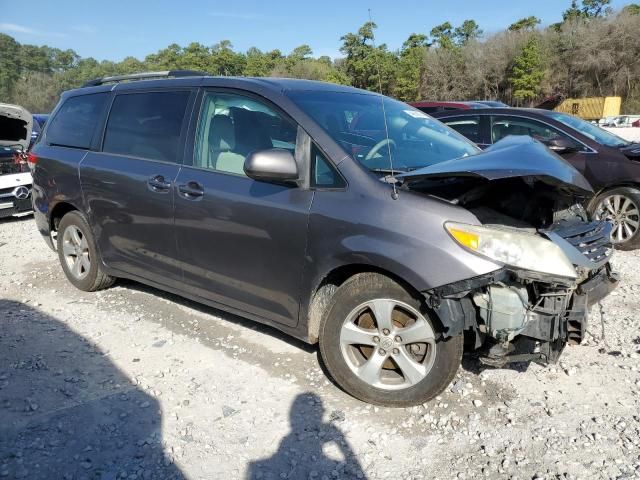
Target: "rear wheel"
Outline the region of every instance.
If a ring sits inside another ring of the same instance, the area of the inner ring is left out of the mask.
[[[66,214],[59,223],[57,239],[57,249],[60,263],[67,278],[76,288],[85,291],[96,291],[110,287],[116,279],[108,275],[103,271],[92,232],[84,216],[75,210]]]
[[[410,406],[423,403],[439,394],[449,385],[460,365],[464,344],[462,335],[447,339],[443,339],[421,301],[415,298],[394,281],[382,275],[371,273],[363,273],[355,276],[345,282],[335,293],[320,331],[320,348],[323,361],[334,380],[348,393],[361,400],[374,404],[396,407]]]
[[[623,250],[632,250],[640,247],[640,190],[629,187],[619,187],[604,192],[597,197],[592,204],[593,205],[592,212],[594,218],[609,221],[613,226],[611,237],[612,242],[616,248]]]

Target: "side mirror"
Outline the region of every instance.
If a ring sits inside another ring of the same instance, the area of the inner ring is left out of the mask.
[[[556,137],[544,142],[548,148],[556,153],[560,154],[572,152],[577,150],[576,145],[571,141],[565,137]]]
[[[245,160],[244,165],[244,171],[247,176],[255,180],[274,183],[295,181],[299,179],[298,167],[294,157],[288,150],[273,148],[274,149],[261,150],[252,152]]]

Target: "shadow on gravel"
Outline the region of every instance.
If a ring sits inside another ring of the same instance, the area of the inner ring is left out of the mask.
[[[316,345],[310,345],[287,334],[273,327],[221,310],[185,298],[132,280],[124,279],[118,279],[116,286],[129,289],[159,297],[208,315],[213,315],[223,320],[255,331],[272,337],[287,343],[308,353],[313,353],[316,349]]]
[[[0,477],[36,479],[81,479],[114,480],[122,478],[155,479],[184,479],[182,473],[163,452],[160,408],[156,400],[139,389],[109,360],[107,355],[92,343],[74,332],[61,322],[25,304],[0,299]]]
[[[252,462],[248,466],[246,479],[251,480],[297,479],[352,478],[365,479],[366,475],[342,432],[332,421],[327,423],[323,422],[324,406],[319,396],[313,393],[304,393],[297,396],[292,405],[290,412],[290,432],[280,443],[277,452],[269,458]],[[327,447],[328,453],[323,448]]]

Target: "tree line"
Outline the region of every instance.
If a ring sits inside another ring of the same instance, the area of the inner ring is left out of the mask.
[[[512,105],[532,105],[549,95],[562,95],[566,97],[607,96],[623,96],[623,111],[630,113],[640,113],[640,41],[640,4],[630,4],[617,13],[610,9],[611,0],[572,0],[559,23],[541,29],[539,19],[533,16],[520,19],[501,32],[485,35],[475,20],[470,19],[457,26],[446,22],[431,29],[429,33],[412,33],[398,50],[390,50],[386,44],[375,44],[376,23],[367,22],[357,30],[340,37],[342,58],[315,57],[309,45],[301,45],[286,55],[279,50],[264,51],[253,47],[244,52],[235,51],[229,39],[210,46],[195,42],[183,47],[173,44],[140,60],[130,56],[118,62],[79,57],[75,51],[17,43],[10,35],[0,34],[0,102],[17,103],[34,112],[46,112],[52,109],[62,91],[79,86],[91,78],[155,70],[186,69],[202,70],[214,75],[268,76],[302,78],[332,82],[382,92],[405,101],[424,99],[445,100],[497,99]]]

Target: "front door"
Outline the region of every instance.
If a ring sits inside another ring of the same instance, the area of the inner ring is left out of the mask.
[[[297,138],[297,126],[283,114],[262,100],[231,92],[211,91],[204,94],[200,110],[192,164],[183,166],[175,183],[175,214],[177,246],[184,272],[185,287],[198,295],[257,317],[292,325],[297,323],[308,219],[313,192],[293,185],[281,185],[251,180],[245,175],[243,169],[244,160],[250,152],[272,148],[285,148],[295,153]]]
[[[89,152],[80,165],[80,179],[90,219],[103,260],[108,266],[158,283],[169,284],[181,280],[181,269],[178,265],[173,227],[173,196],[172,187],[180,169],[185,135],[185,117],[193,92],[184,90],[119,94],[115,97],[106,125],[101,152]]]

